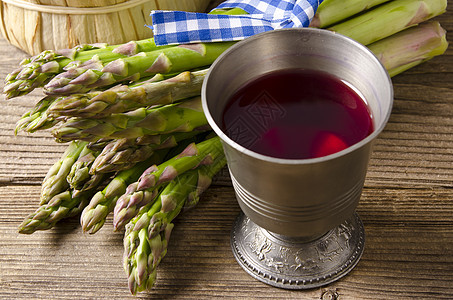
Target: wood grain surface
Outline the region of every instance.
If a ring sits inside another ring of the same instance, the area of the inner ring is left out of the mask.
[[[393,78],[395,97],[394,109],[388,125],[376,142],[358,212],[365,226],[366,242],[364,255],[355,269],[342,279],[325,287],[304,291],[289,291],[268,286],[250,277],[236,262],[230,249],[230,232],[233,222],[240,211],[226,171],[220,174],[213,185],[203,196],[198,206],[177,218],[166,256],[159,267],[157,284],[151,292],[133,296],[129,294],[126,276],[122,267],[122,232],[113,232],[110,217],[104,227],[95,235],[83,234],[77,217],[66,220],[53,229],[28,236],[17,234],[17,226],[38,204],[41,181],[49,168],[65,149],[67,145],[55,143],[48,131],[14,136],[15,121],[41,98],[41,91],[22,97],[6,101],[1,99],[0,128],[0,299],[211,299],[220,298],[243,299],[319,299],[337,293],[340,299],[453,299],[453,51],[451,46],[445,54]],[[0,77],[4,78],[27,55],[0,39]],[[453,8],[448,8],[448,12],[436,18],[446,30],[453,33]],[[452,44],[453,39],[450,33],[447,37]],[[213,1],[213,6],[222,1]]]

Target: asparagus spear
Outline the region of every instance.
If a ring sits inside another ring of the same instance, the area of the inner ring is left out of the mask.
[[[67,181],[71,189],[74,189],[73,194],[76,195],[79,193],[91,190],[97,188],[105,178],[107,174],[100,173],[98,174],[90,174],[89,170],[101,152],[89,149],[88,145],[85,145],[77,160],[73,165],[70,172],[67,177]]]
[[[433,21],[431,22],[426,22],[414,27],[412,27],[367,46],[379,59],[392,76],[397,75],[395,71],[390,72],[390,70],[394,70],[402,66],[437,56],[445,52],[448,46],[445,31],[438,22]]]
[[[390,1],[388,0],[350,0],[346,1],[342,0],[324,0],[319,6],[310,24],[311,27],[324,28],[333,24],[347,19],[352,16],[369,9],[378,5]]]
[[[80,67],[85,69],[90,68],[100,68],[104,64],[120,58],[163,49],[171,46],[156,46],[153,38],[129,42],[125,44],[115,45],[110,46],[104,43],[89,45],[81,45],[77,46],[72,49],[63,49],[55,51],[47,50],[35,56],[25,59],[20,63],[20,67],[12,72],[6,77],[3,91],[7,99],[22,95],[28,94],[36,88],[41,87],[48,83],[55,75],[69,69]],[[213,14],[227,14],[231,15],[246,14],[246,12],[240,9],[220,9],[209,12]]]
[[[124,170],[131,167],[137,163],[145,160],[153,154],[155,150],[175,147],[179,141],[190,138],[200,133],[198,130],[186,133],[175,133],[168,135],[149,135],[133,139],[125,138],[114,140],[106,145],[101,152],[95,159],[89,172],[91,174],[96,174],[114,172]]]
[[[92,118],[98,118],[105,117],[111,114],[125,112],[145,106],[168,104],[184,99],[200,95],[202,83],[207,72],[207,69],[194,72],[187,71],[167,80],[156,82],[151,82],[134,87],[130,87],[126,85],[122,85],[116,88],[101,92],[91,92],[84,94],[73,94],[54,104],[49,111],[49,115],[56,117],[61,116],[74,116]]]
[[[103,190],[96,193],[91,199],[89,203],[82,212],[81,219],[82,230],[91,234],[96,233],[104,224],[107,216],[113,209],[118,198],[125,193],[127,185],[137,180],[146,168],[155,163],[161,161],[164,154],[164,150],[160,150],[163,152],[157,152],[145,161],[136,165],[129,169],[119,172],[108,184]]]
[[[53,118],[49,116],[47,112],[49,107],[55,102],[56,97],[47,96],[42,99],[30,110],[24,114],[21,117],[16,124],[15,133],[16,135],[21,131],[32,133],[38,130],[42,130],[50,128],[59,122]]]
[[[390,76],[392,77],[397,75],[405,71],[418,65],[431,59],[432,58],[426,58],[428,59],[424,59],[412,62],[395,68],[388,71]]]
[[[104,138],[110,138],[114,139],[125,138],[134,138],[151,134],[155,135],[160,134],[165,134],[173,132],[189,132],[199,127],[208,125],[202,109],[200,96],[193,99],[179,103],[164,106],[156,108],[140,108],[130,112],[118,114],[114,114],[108,117],[101,119],[71,118],[59,127],[54,129],[52,133],[57,140],[63,142],[74,140],[95,141]]]
[[[82,93],[92,89],[109,85],[126,80],[135,80],[161,73],[181,72],[200,67],[207,66],[213,63],[216,58],[235,42],[224,42],[222,43],[204,43],[173,46],[149,52],[141,52],[136,55],[117,59],[106,64],[102,68],[98,65],[93,68],[73,68],[56,76],[48,83],[44,87],[46,93],[50,95],[64,95],[76,93]]]
[[[40,130],[48,129],[53,127],[63,119],[63,118],[57,115],[55,117],[50,114],[51,108],[60,102],[64,100],[64,97],[59,97],[47,96],[42,99],[30,110],[23,115],[16,124],[15,135],[20,131],[24,131],[30,133]],[[165,77],[159,74],[150,79],[143,83],[138,82],[132,86],[138,86],[145,83],[154,81],[163,80]],[[92,94],[98,94],[103,92],[101,91],[94,92],[93,90]]]
[[[41,200],[40,205],[46,204],[56,195],[66,190],[69,186],[67,181],[67,177],[73,165],[86,145],[86,142],[78,141],[72,141],[69,145],[65,152],[63,154],[61,158],[50,168],[43,181],[41,189]]]
[[[201,193],[208,188],[211,183],[212,178],[226,163],[225,157],[223,156],[217,159],[213,165],[205,165],[180,175],[167,186],[161,193],[156,201],[145,206],[136,217],[127,224],[124,240],[124,268],[128,277],[129,288],[132,294],[151,289],[156,281],[157,273],[157,267],[167,252],[167,247],[171,232],[174,226],[171,222],[180,212],[188,200],[193,204],[197,202]]]
[[[88,203],[90,197],[90,193],[78,193],[76,196],[72,190],[67,190],[52,197],[49,202],[39,206],[34,213],[30,214],[22,223],[19,227],[19,233],[26,234],[31,234],[38,230],[46,230],[52,228],[59,221],[64,218],[68,218],[79,214]]]
[[[123,85],[117,85],[105,90],[93,90],[83,94],[74,94],[67,97],[65,96],[56,97],[56,99],[47,109],[47,113],[50,118],[57,117],[66,116],[71,116],[71,112],[78,111],[77,106],[82,105],[79,110],[83,109],[83,104],[89,105],[91,110],[95,109],[100,103],[86,103],[93,98],[97,98],[98,95],[102,95],[98,98],[110,98],[120,92],[127,87],[131,88],[139,86],[143,84],[154,82],[158,82],[163,80],[166,78],[161,74],[156,74],[150,78],[142,80],[135,82],[131,82],[131,86]],[[65,113],[60,113],[61,110]],[[99,118],[99,115],[94,116]],[[102,109],[101,111],[98,113],[102,113]]]
[[[211,164],[219,157],[224,156],[223,151],[219,137],[214,137],[197,144],[193,143],[189,145],[181,153],[159,165],[154,165],[143,172],[138,181],[129,185],[125,193],[118,200],[114,209],[114,229],[117,230],[123,227],[131,218],[135,216],[140,208],[154,199],[156,190],[164,184],[172,181],[179,175],[187,171],[195,168],[202,164]]]
[[[7,99],[27,94],[36,88],[42,86],[47,83],[57,74],[67,69],[73,68],[77,66],[82,68],[99,66],[100,61],[105,62],[109,62],[122,57],[131,56],[141,52],[151,51],[167,47],[163,46],[159,47],[155,45],[153,38],[137,41],[132,41],[125,44],[107,46],[106,44],[80,45],[70,49],[63,49],[55,51],[50,50],[46,50],[37,55],[22,61],[18,69],[7,75],[3,91]]]
[[[365,45],[367,45],[389,36],[410,27],[441,14],[446,11],[447,0],[394,0],[364,13],[358,16],[328,28],[329,30],[334,31],[347,36]]]

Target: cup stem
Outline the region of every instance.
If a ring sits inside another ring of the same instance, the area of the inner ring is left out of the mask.
[[[335,281],[346,275],[356,266],[363,252],[365,239],[364,228],[359,216],[355,213],[341,224],[318,238],[306,238],[292,237],[271,233],[251,221],[245,214],[241,213],[236,220],[231,235],[231,244],[234,256],[243,269],[253,277],[270,285],[286,289],[308,289],[323,286]]]

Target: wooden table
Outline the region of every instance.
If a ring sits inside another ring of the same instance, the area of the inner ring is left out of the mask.
[[[252,278],[236,263],[230,248],[230,232],[234,219],[240,211],[227,176],[223,173],[205,194],[197,207],[177,218],[167,255],[159,267],[157,284],[152,292],[140,294],[137,298],[150,299],[209,299],[221,297],[239,299],[319,299],[336,293],[343,299],[418,299],[453,298],[453,52],[451,48],[445,54],[393,78],[395,93],[394,109],[388,125],[376,143],[358,211],[365,225],[366,243],[364,255],[355,269],[344,278],[328,286],[305,291],[288,291],[268,286]],[[41,182],[48,169],[64,151],[65,145],[55,143],[47,131],[29,135],[21,134],[14,136],[13,129],[18,118],[42,97],[40,91],[18,99],[2,100],[0,134],[0,299],[135,299],[129,293],[125,274],[122,267],[122,232],[113,233],[110,221],[95,235],[82,234],[77,218],[69,219],[51,230],[27,236],[17,234],[17,227],[25,217],[35,209],[38,203]],[[4,78],[27,55],[0,39],[0,77]],[[438,18],[445,29],[453,33],[453,8]]]

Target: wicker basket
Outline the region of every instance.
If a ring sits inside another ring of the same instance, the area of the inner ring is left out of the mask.
[[[4,38],[14,45],[31,55],[35,55],[46,49],[56,49],[71,48],[77,45],[101,42],[111,44],[116,44],[152,37],[152,31],[144,25],[151,24],[150,12],[157,9],[168,10],[204,11],[211,0],[25,0],[1,0],[0,12],[1,22],[0,27]]]

